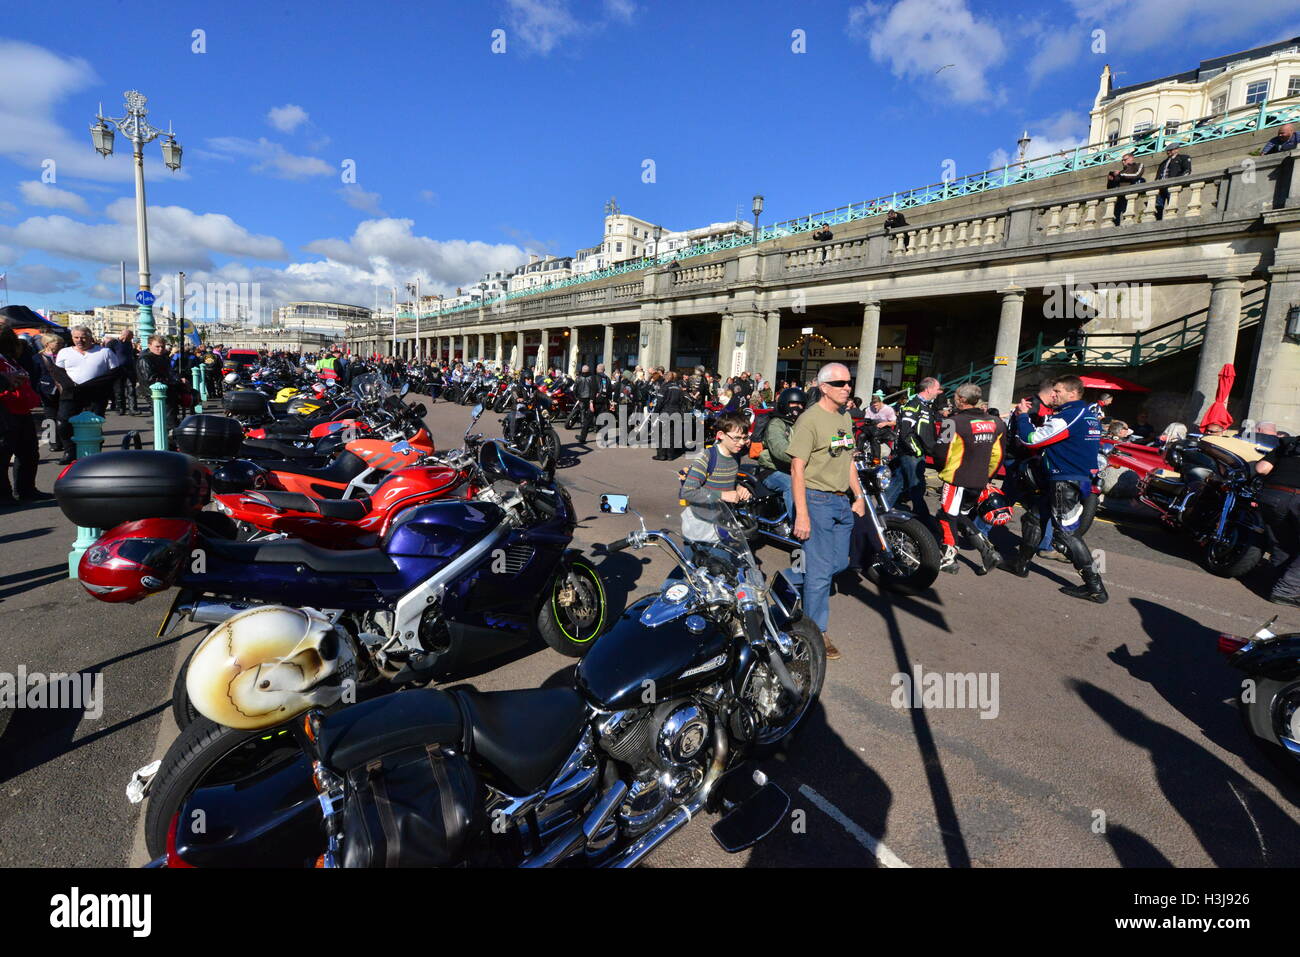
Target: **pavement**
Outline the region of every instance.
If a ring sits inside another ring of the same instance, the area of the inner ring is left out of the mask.
[[[793,798],[790,821],[748,852],[729,856],[714,843],[705,820],[694,821],[653,853],[644,866],[1047,867],[1070,866],[1296,866],[1300,861],[1300,787],[1257,754],[1233,706],[1240,679],[1215,650],[1219,631],[1248,634],[1277,613],[1276,631],[1300,631],[1300,610],[1266,602],[1261,580],[1221,580],[1199,568],[1191,544],[1154,524],[1137,509],[1103,510],[1088,538],[1112,598],[1104,607],[1072,599],[1057,590],[1078,580],[1067,564],[1040,561],[1026,581],[1000,571],[978,578],[966,552],[959,571],[916,598],[893,597],[864,582],[847,584],[832,597],[830,632],[843,657],[829,663],[821,701],[784,755],[761,765]],[[0,512],[0,671],[83,672],[103,676],[103,713],[93,719],[71,709],[0,711],[0,866],[120,866],[143,863],[139,807],[128,804],[123,792],[132,771],[161,755],[176,733],[167,709],[176,668],[203,631],[154,637],[168,596],[122,607],[96,602],[66,576],[66,555],[75,533],[53,503]],[[583,447],[564,429],[560,473],[582,517],[575,544],[587,548],[618,539],[637,526],[635,515],[599,515],[600,493],[625,492],[650,526],[677,527],[677,463],[655,462],[650,449]],[[574,661],[542,647],[469,679],[485,691],[571,682]],[[657,589],[670,567],[656,549],[594,557],[618,606]],[[910,708],[900,684],[925,674],[970,675],[971,707],[940,707],[923,697]],[[462,407],[428,402],[430,431],[441,445],[457,446],[470,414]],[[109,417],[110,445],[128,428],[147,429],[147,419]],[[782,568],[789,556],[768,546],[758,553],[767,569]],[[994,543],[1010,555],[1016,536],[998,528]],[[59,468],[47,462],[38,483],[48,491]],[[487,415],[478,427],[495,435],[498,416]]]

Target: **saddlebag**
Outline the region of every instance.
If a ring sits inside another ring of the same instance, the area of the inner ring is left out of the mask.
[[[464,756],[448,750],[441,744],[403,748],[373,759],[348,772],[343,818],[343,867],[356,868],[443,867],[464,863],[470,842],[483,830],[484,787]]]

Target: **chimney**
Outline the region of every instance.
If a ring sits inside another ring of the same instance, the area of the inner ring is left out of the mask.
[[[537,263],[541,257],[538,254],[530,254],[529,263],[531,265]]]

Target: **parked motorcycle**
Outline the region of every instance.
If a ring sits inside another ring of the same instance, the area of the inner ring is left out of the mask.
[[[1173,471],[1153,470],[1139,481],[1138,500],[1156,511],[1170,528],[1188,533],[1203,550],[1202,561],[1207,570],[1220,577],[1239,578],[1249,574],[1259,563],[1267,546],[1267,532],[1256,501],[1256,479],[1251,463],[1225,444],[1201,438],[1168,444],[1164,453],[1166,462]]]
[[[200,645],[191,692],[206,710],[172,745],[154,776],[138,771],[130,791],[137,800],[147,785],[146,842],[157,866],[382,866],[386,863],[544,867],[566,865],[632,867],[702,811],[726,811],[711,830],[726,851],[743,851],[785,820],[791,800],[776,784],[764,783],[739,801],[744,761],[778,750],[803,723],[820,692],[826,667],[822,634],[801,612],[797,590],[782,572],[766,580],[725,504],[713,512],[718,541],[678,545],[670,532],[641,528],[609,546],[611,551],[659,545],[678,566],[657,595],[635,602],[577,666],[573,687],[491,692],[418,689],[353,704],[341,700],[357,649],[351,634],[322,616],[287,608],[265,611],[277,639],[250,613],[233,617]],[[384,825],[374,815],[372,797],[382,794],[394,813]],[[233,648],[251,652],[222,667]],[[222,724],[237,709],[243,728]],[[202,811],[203,829],[187,826]],[[310,673],[296,667],[309,654]]]
[[[1224,634],[1218,635],[1218,650],[1228,656],[1228,663],[1246,675],[1237,698],[1240,713],[1253,741],[1269,760],[1294,779],[1300,780],[1300,633],[1276,635],[1270,630],[1276,620],[1275,616],[1248,638]]]
[[[888,466],[875,464],[875,453],[868,433],[858,436],[854,462],[864,494],[871,556],[863,555],[863,574],[874,584],[900,594],[916,594],[928,588],[937,578],[942,552],[931,531],[921,519],[907,511],[889,509],[882,498],[892,474]],[[780,547],[801,548],[804,544],[793,536],[794,516],[787,513],[783,495],[763,485],[755,467],[747,463],[742,465],[736,482],[749,490],[751,499],[735,508],[749,526],[752,540],[765,540]]]
[[[560,445],[558,435],[550,424],[550,399],[538,390],[529,390],[529,394],[520,395],[513,412],[502,419],[502,429],[512,449],[526,459],[554,462],[559,459]]]

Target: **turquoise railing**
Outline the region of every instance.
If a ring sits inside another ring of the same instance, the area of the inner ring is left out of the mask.
[[[1175,140],[1187,146],[1300,122],[1300,101],[1292,103],[1261,103],[1257,108],[1210,123],[1202,122],[1169,134],[1163,128],[1136,139],[1131,137],[1114,145],[1107,143],[1081,145],[1074,150],[895,193],[762,227],[757,233],[757,242],[766,242],[819,228],[822,224],[835,225],[880,215],[891,209],[903,210],[1047,178],[1069,172],[1114,164],[1127,153],[1143,156],[1163,152],[1166,142]],[[420,319],[436,319],[490,307],[495,303],[558,291],[566,288],[737,247],[754,245],[751,234],[742,234],[719,241],[691,246],[655,257],[645,257],[596,271],[509,293],[483,303],[474,302],[421,314]],[[398,319],[414,319],[412,312],[398,313]]]

